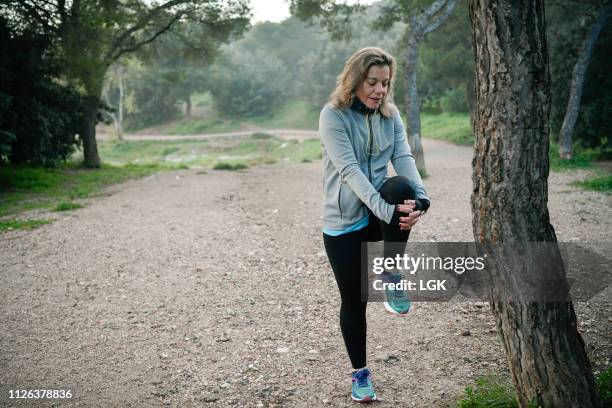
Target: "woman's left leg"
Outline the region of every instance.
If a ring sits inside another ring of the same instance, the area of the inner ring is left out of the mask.
[[[396,210],[392,219],[388,225],[385,221],[380,221],[383,239],[385,244],[384,257],[395,257],[396,254],[402,255],[405,250],[406,244],[410,234],[410,230],[401,230],[399,226],[399,217],[403,215]],[[414,191],[410,186],[407,180],[401,176],[396,176],[387,180],[382,186],[379,191],[383,199],[390,204],[403,204],[405,200],[414,200],[416,196]]]

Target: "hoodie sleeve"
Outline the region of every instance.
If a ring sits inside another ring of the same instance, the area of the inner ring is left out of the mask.
[[[417,169],[415,160],[407,140],[405,128],[398,109],[393,116],[394,124],[394,149],[391,160],[394,168],[397,174],[406,178],[416,195],[416,198],[423,198],[430,201],[424,186],[420,175]]]
[[[373,212],[375,216],[387,223],[391,222],[395,207],[384,200],[379,193],[370,182],[365,174],[360,169],[354,150],[343,121],[339,113],[335,111],[328,105],[321,111],[319,123],[319,133],[322,144],[328,155],[332,163],[340,175],[341,181],[346,182],[351,189],[366,206]]]

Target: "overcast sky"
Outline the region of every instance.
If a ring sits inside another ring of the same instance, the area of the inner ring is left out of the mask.
[[[279,22],[289,17],[289,0],[251,0],[251,3],[254,16],[252,22],[255,23],[265,21]],[[369,4],[374,2],[376,0],[361,0],[360,4]],[[359,0],[348,0],[347,3],[352,4],[357,3]]]
[[[283,0],[251,0],[251,3],[254,17],[253,18],[253,23],[265,21],[279,22],[290,16],[289,15],[289,4]]]

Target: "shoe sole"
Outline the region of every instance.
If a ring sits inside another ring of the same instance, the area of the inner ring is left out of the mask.
[[[406,316],[410,310],[410,309],[404,313],[400,313],[396,311],[391,307],[389,303],[385,301],[383,304],[386,311],[391,314],[397,316]]]
[[[378,400],[376,394],[372,397],[367,396],[362,399],[360,399],[356,398],[353,394],[351,394],[351,397],[354,401],[359,402],[370,402]]]

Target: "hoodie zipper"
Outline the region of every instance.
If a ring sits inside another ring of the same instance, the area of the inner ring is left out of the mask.
[[[340,214],[340,218],[342,219],[342,214],[341,201],[341,197],[342,181],[340,181],[338,197],[337,203],[338,201],[338,206]]]
[[[372,181],[372,175],[371,164],[372,152],[373,136],[370,116],[367,112],[366,115],[366,127],[368,131],[368,142],[367,146],[368,162],[368,178],[371,183]]]

